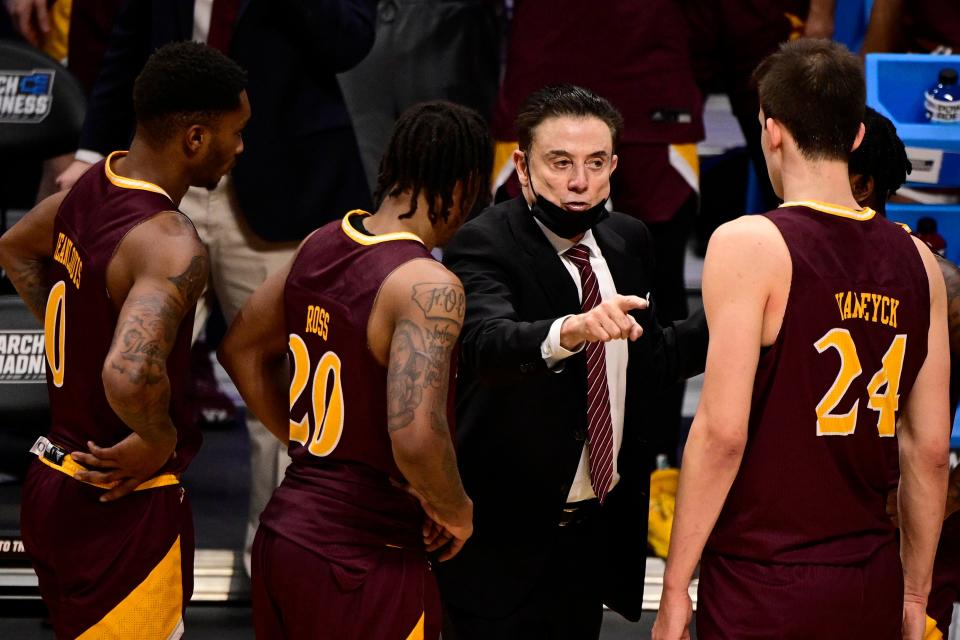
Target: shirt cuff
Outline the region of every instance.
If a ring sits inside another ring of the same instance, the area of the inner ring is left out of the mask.
[[[94,164],[104,159],[105,156],[95,151],[86,149],[78,149],[75,153],[75,160],[85,162],[89,164]]]
[[[572,351],[566,349],[561,345],[560,338],[561,327],[564,321],[573,314],[558,318],[553,322],[547,336],[541,344],[541,355],[547,367],[552,370],[559,371],[563,368],[554,369],[566,359],[582,351],[585,345],[580,345],[576,350]]]

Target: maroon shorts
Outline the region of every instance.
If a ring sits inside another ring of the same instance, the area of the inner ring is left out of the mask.
[[[943,634],[944,638],[948,637],[954,602],[960,601],[960,512],[956,512],[944,522],[941,536],[935,560],[932,584],[927,610],[928,615],[937,622],[937,627]]]
[[[876,640],[900,640],[903,602],[903,580],[898,548],[892,544],[878,551],[870,561],[860,566],[794,565],[763,564],[705,553],[701,563],[698,594],[697,633],[700,640],[728,639],[747,640],[772,639],[783,640],[850,640],[855,637]]]
[[[380,549],[364,547],[338,548],[335,553],[336,561],[327,559],[292,542],[261,525],[254,540],[252,566],[252,597],[254,629],[257,638],[293,640],[437,640],[441,626],[441,609],[435,578],[423,552],[387,547]]]
[[[21,504],[21,531],[26,551],[37,573],[41,595],[49,610],[51,621],[57,638],[103,638],[107,637],[176,638],[182,634],[182,615],[193,589],[193,526],[189,504],[180,485],[141,490],[109,503],[98,502],[106,490],[83,483],[38,461],[32,462],[23,488]]]

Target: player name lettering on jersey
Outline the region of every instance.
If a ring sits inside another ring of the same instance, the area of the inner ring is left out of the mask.
[[[62,264],[67,270],[71,281],[79,290],[82,267],[83,265],[78,251],[72,240],[62,232],[58,234],[56,247],[53,258],[57,262]]]
[[[324,340],[328,340],[328,334],[330,315],[324,308],[313,305],[308,305],[306,317],[306,332],[316,334]]]
[[[841,320],[856,319],[861,319],[866,321],[884,324],[893,328],[897,328],[897,309],[900,303],[899,299],[880,294],[867,292],[843,291],[835,293],[835,298],[840,312]]]

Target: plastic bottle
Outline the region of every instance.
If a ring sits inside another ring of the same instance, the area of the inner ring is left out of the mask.
[[[927,119],[933,123],[949,123],[954,124],[960,122],[960,87],[958,87],[958,71],[949,67],[940,70],[937,84],[925,93],[925,109]]]

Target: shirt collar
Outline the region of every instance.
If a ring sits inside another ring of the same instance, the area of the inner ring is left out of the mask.
[[[582,238],[577,243],[569,239],[560,237],[549,229],[534,217],[534,220],[558,255],[562,256],[565,252],[576,244],[580,244],[587,247],[592,257],[599,257],[601,253],[591,229],[587,230]]]

